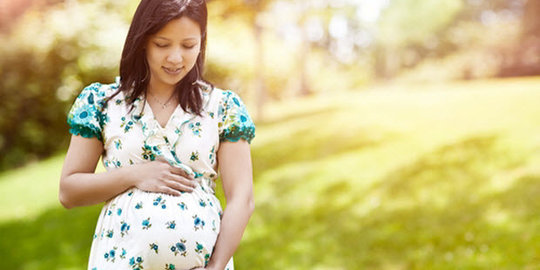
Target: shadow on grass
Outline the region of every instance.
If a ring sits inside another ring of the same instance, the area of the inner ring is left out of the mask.
[[[318,159],[323,159],[331,156],[356,150],[368,148],[377,146],[394,138],[396,135],[389,132],[381,132],[380,129],[374,130],[367,128],[359,128],[346,130],[342,132],[323,130],[319,130],[316,126],[303,129],[297,129],[298,131],[286,136],[280,135],[280,140],[262,145],[258,145],[253,148],[253,165],[255,170],[254,175],[256,180],[259,173],[263,173],[273,168],[304,161],[312,161]]]
[[[276,200],[259,204],[250,224],[250,237],[243,241],[235,257],[237,269],[362,269],[540,269],[540,217],[537,213],[540,208],[540,175],[526,175],[516,179],[506,190],[491,190],[491,178],[502,170],[519,167],[524,159],[499,147],[495,135],[471,138],[438,149],[401,168],[391,172],[367,190],[358,192],[353,173],[351,178],[333,179],[327,189],[317,195],[313,204],[303,207],[289,203],[296,192],[285,192],[273,186]],[[17,221],[0,224],[2,257],[0,269],[85,269],[95,225],[101,205],[69,210],[51,209],[32,221]],[[364,212],[374,197],[379,198],[379,203]],[[283,157],[282,162],[292,162]],[[301,185],[287,188],[299,189]],[[306,185],[311,179],[303,179]]]
[[[334,183],[323,194],[318,194],[314,204],[303,209],[288,204],[288,197],[295,193],[284,194],[276,189],[276,200],[259,205],[252,220],[253,234],[248,240],[243,242],[236,257],[237,264],[246,269],[348,269],[536,269],[540,266],[540,218],[537,214],[540,204],[540,175],[530,175],[517,179],[507,190],[497,191],[490,189],[492,177],[502,170],[517,167],[523,162],[523,157],[517,157],[499,147],[495,135],[471,138],[443,147],[421,157],[417,161],[391,172],[376,185],[362,193],[353,192],[355,179],[333,179]],[[365,215],[360,214],[373,197],[380,197],[380,203]]]
[[[2,253],[2,260],[0,260],[0,269],[59,269],[63,268],[76,269],[86,269],[88,257],[96,223],[102,205],[65,210],[59,207],[45,212],[34,220],[15,221],[0,224],[0,231],[2,235],[2,241],[0,241],[0,249]]]
[[[257,125],[263,125],[268,126],[276,124],[282,124],[288,121],[294,120],[307,119],[319,116],[326,116],[333,113],[341,111],[343,109],[338,105],[331,105],[325,104],[325,107],[304,109],[304,110],[294,113],[289,113],[281,117],[278,117],[271,120],[266,120],[258,122],[257,121]]]

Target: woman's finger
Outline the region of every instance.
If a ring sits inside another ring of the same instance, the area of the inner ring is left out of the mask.
[[[193,176],[187,172],[183,169],[178,167],[172,166],[171,165],[170,171],[178,175],[180,175],[186,178],[193,180]]]
[[[174,189],[167,186],[161,186],[159,187],[158,188],[158,192],[159,192],[175,196],[180,196],[181,194],[182,193]]]
[[[175,174],[172,173],[168,175],[168,179],[194,188],[196,187],[196,183],[194,180]]]
[[[178,182],[170,180],[166,180],[165,183],[167,186],[176,190],[191,192],[193,191],[194,187],[191,186],[191,185]]]

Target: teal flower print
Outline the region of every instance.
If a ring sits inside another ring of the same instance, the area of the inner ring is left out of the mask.
[[[69,132],[75,135],[81,135],[82,137],[89,138],[95,137],[102,141],[103,141],[102,134],[102,127],[109,118],[101,111],[106,107],[101,97],[104,97],[105,93],[101,87],[101,83],[93,83],[83,89],[77,98],[68,114],[67,122],[70,127]]]
[[[137,270],[137,269],[139,270],[145,268],[142,265],[142,263],[145,261],[141,258],[143,257],[136,257],[138,258],[132,257],[131,257],[129,261],[129,265],[130,265],[132,269]]]
[[[172,221],[168,221],[166,224],[166,228],[169,229],[175,229],[176,225],[175,221],[173,219]]]
[[[113,157],[109,159],[107,159],[105,160],[104,165],[107,167],[111,167],[118,168],[122,166],[122,164],[117,158]]]
[[[193,161],[197,161],[199,158],[199,152],[197,151],[193,152],[191,154],[190,160]]]
[[[158,197],[154,199],[153,204],[155,206],[159,206],[157,205],[161,206],[162,209],[166,209],[166,203],[165,205],[166,200],[164,200],[163,201],[162,196],[158,196]]]
[[[117,247],[112,247],[114,248],[104,254],[104,259],[105,257],[106,261],[109,261],[114,262],[115,260],[116,251]]]
[[[196,246],[195,251],[200,254],[203,251],[204,247],[201,243],[197,242],[196,241]]]
[[[123,247],[122,250],[122,254],[121,252],[120,257],[121,259],[125,259],[126,257],[124,256],[128,253],[127,252]]]
[[[166,270],[174,270],[176,269],[174,264],[166,264],[165,269]]]
[[[206,202],[202,199],[199,200],[199,205],[202,207],[206,207]]]
[[[214,164],[215,160],[214,158],[215,154],[215,145],[214,145],[211,150],[209,156],[210,164]]]
[[[225,108],[224,106],[220,106],[218,110],[218,116],[221,116],[225,115]]]
[[[120,208],[118,209],[117,210],[117,215],[120,216],[122,212],[122,209]]]
[[[150,222],[150,217],[148,217],[148,218],[142,221],[142,227],[143,225],[142,229],[146,229],[146,230],[150,228],[153,225]]]
[[[151,147],[145,144],[142,148],[142,152],[141,155],[145,160],[149,160],[153,161],[155,160],[155,156],[151,149]]]
[[[220,108],[218,128],[220,132],[219,136],[221,141],[230,141],[235,142],[241,139],[251,142],[255,135],[255,126],[250,118],[246,108],[237,94],[227,90],[224,94],[220,104]],[[220,113],[222,109],[224,113]]]
[[[155,251],[156,254],[158,254],[158,245],[154,243],[153,243],[151,244],[150,245],[150,249],[154,251]]]
[[[143,201],[139,202],[135,205],[135,209],[142,209],[143,207],[143,203],[141,202]]]
[[[182,210],[187,210],[187,207],[185,203],[183,202],[177,204],[180,208]]]
[[[237,106],[241,106],[239,100],[235,97],[233,97],[233,101]]]
[[[205,268],[208,264],[210,259],[210,254],[209,253],[205,254],[205,258],[204,256],[205,262]]]
[[[119,140],[115,140],[114,142],[115,146],[116,149],[121,150],[122,148],[122,141],[118,139]]]
[[[193,216],[194,222],[194,227],[195,231],[199,230],[200,229],[204,229],[205,222],[200,218],[196,215]]]
[[[127,120],[127,122],[125,117],[123,117],[121,118],[122,122],[120,126],[122,128],[124,128],[124,133],[126,133],[130,131],[133,126],[134,122],[130,120]]]
[[[178,136],[182,136],[182,132],[178,126],[176,129],[175,127],[175,133],[178,134],[180,135]]]
[[[186,245],[185,247],[186,240],[182,239],[174,245],[170,247],[171,252],[173,252],[175,256],[179,253],[180,253],[180,255],[185,257],[187,256]]]
[[[200,122],[196,122],[195,124],[190,122],[189,127],[192,131],[195,136],[201,137],[201,124]]]
[[[108,230],[106,236],[106,237],[111,238],[113,237],[114,231],[112,230]]]
[[[121,233],[121,237],[123,237],[128,234],[129,228],[130,230],[130,225],[125,222],[126,221],[121,221],[121,228],[120,226]]]

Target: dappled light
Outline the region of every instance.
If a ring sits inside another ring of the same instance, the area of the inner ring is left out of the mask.
[[[540,0],[451,0],[429,1],[407,0],[313,0],[297,1],[275,0],[208,0],[208,41],[204,77],[218,88],[231,90],[241,96],[256,123],[256,136],[251,144],[256,208],[234,258],[236,269],[540,269],[540,124]],[[85,269],[101,205],[64,210],[58,201],[58,182],[70,137],[66,120],[67,112],[82,89],[93,82],[112,83],[117,75],[126,34],[138,1],[124,0],[0,0],[0,222],[2,259],[0,269]],[[218,180],[217,195],[225,207],[225,194]],[[100,161],[98,172],[105,171]]]

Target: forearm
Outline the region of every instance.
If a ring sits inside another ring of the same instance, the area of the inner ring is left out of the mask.
[[[219,235],[217,239],[211,259],[208,265],[208,268],[222,270],[233,255],[239,244],[250,217],[254,209],[253,202],[245,202],[240,201],[236,202],[232,202],[228,203],[223,215],[221,222],[221,226]]]
[[[61,202],[64,207],[69,208],[92,205],[106,201],[130,188],[133,184],[129,175],[129,166],[110,171],[96,174],[94,173],[75,173],[65,177],[60,183],[60,192],[59,197]]]

